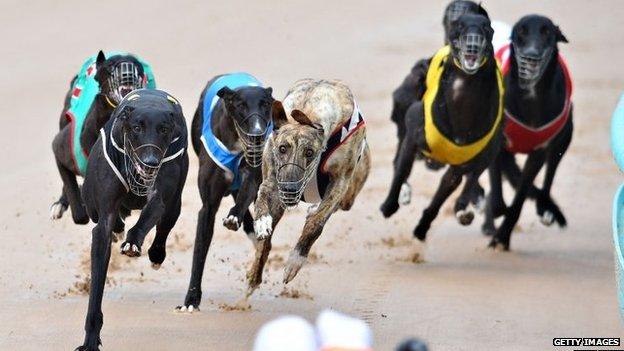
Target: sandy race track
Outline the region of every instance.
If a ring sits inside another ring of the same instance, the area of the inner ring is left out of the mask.
[[[623,3],[619,1],[485,1],[492,17],[511,23],[526,13],[538,12],[552,17],[571,42],[563,47],[575,79],[575,137],[557,175],[553,193],[570,220],[566,231],[540,225],[533,202],[526,205],[509,253],[486,251],[487,239],[480,234],[481,216],[468,228],[459,227],[447,204],[430,232],[427,262],[416,266],[410,259],[414,244],[409,235],[441,176],[417,164],[410,179],[415,191],[412,204],[385,221],[378,209],[389,185],[395,142],[395,127],[389,120],[390,96],[416,59],[432,54],[442,42],[441,17],[444,1],[201,1],[186,4],[167,1],[105,2],[4,0],[0,18],[0,31],[4,49],[0,59],[0,103],[2,161],[0,223],[0,350],[71,350],[82,342],[87,298],[83,291],[87,276],[91,225],[75,226],[68,214],[58,222],[48,220],[48,207],[60,195],[61,185],[49,145],[56,131],[64,92],[84,58],[102,49],[124,49],[141,55],[153,65],[159,85],[181,100],[189,125],[203,84],[215,74],[242,70],[251,72],[275,89],[275,97],[282,98],[291,83],[302,77],[341,78],[351,86],[366,119],[373,160],[372,174],[351,212],[334,215],[314,248],[310,262],[289,286],[281,284],[284,261],[302,226],[305,207],[287,216],[277,230],[266,279],[252,299],[252,311],[231,311],[230,306],[243,295],[245,272],[253,248],[243,234],[217,226],[204,277],[202,311],[189,316],[172,312],[183,300],[187,288],[199,200],[196,183],[197,159],[193,153],[181,216],[171,235],[167,260],[160,271],[153,271],[146,256],[135,259],[119,256],[116,243],[104,299],[103,350],[250,350],[258,326],[276,316],[291,312],[313,319],[322,308],[334,308],[365,319],[374,329],[376,350],[390,350],[402,337],[418,336],[427,340],[434,350],[552,350],[552,337],[624,337],[617,310],[610,225],[610,201],[621,178],[612,160],[608,146],[609,119],[624,84],[624,71],[618,58],[624,56]],[[223,202],[218,220],[232,202]]]

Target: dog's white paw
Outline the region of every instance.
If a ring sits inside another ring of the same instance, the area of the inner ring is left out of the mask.
[[[254,221],[254,228],[257,240],[264,240],[272,234],[272,222],[273,220],[271,215],[264,215]]]
[[[540,219],[542,224],[543,224],[546,226],[551,226],[554,222],[554,214],[550,211],[545,211],[543,215],[542,215]]]
[[[50,210],[50,218],[51,220],[55,220],[60,219],[67,210],[67,206],[59,202],[56,202],[51,205]]]
[[[122,232],[112,232],[112,240],[113,242],[117,242],[123,240],[125,237],[125,231],[120,231]]]
[[[121,249],[121,253],[127,256],[132,257],[137,257],[141,255],[141,251],[137,245],[126,242],[122,245]]]
[[[474,218],[474,214],[472,210],[466,209],[462,210],[460,210],[455,213],[456,218],[457,218],[459,223],[464,226],[469,225],[471,224]]]
[[[300,255],[298,251],[292,250],[290,255],[285,267],[283,282],[287,284],[295,277],[305,263],[307,259],[305,256]]]
[[[233,215],[229,215],[229,216],[223,219],[223,225],[227,228],[231,230],[236,231],[239,229],[240,225],[239,221],[237,217]]]
[[[472,205],[479,214],[483,214],[485,210],[486,206],[486,201],[484,196],[479,196],[476,203]]]
[[[421,263],[425,262],[426,244],[426,242],[417,239],[415,240],[416,244],[414,246],[413,253],[411,259],[412,263]]]
[[[407,205],[411,203],[412,191],[411,186],[407,183],[403,183],[401,187],[398,200],[400,205],[403,206]]]
[[[151,265],[152,269],[157,270],[159,270],[161,268],[161,264],[153,263],[151,263]]]
[[[196,311],[199,311],[199,308],[196,308],[192,305],[187,306],[183,305],[184,306],[180,306],[176,307],[175,311],[179,313],[187,313],[191,314]]]

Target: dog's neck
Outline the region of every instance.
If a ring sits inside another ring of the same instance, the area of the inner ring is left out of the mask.
[[[219,139],[231,152],[242,152],[242,146],[234,124],[234,117],[229,114],[223,101],[219,101],[215,107],[211,123],[213,133],[217,139]]]
[[[81,144],[85,150],[90,150],[97,140],[99,135],[99,131],[106,123],[110,118],[115,108],[106,100],[105,96],[98,94],[95,99],[88,113],[80,136]]]
[[[451,60],[446,60],[445,71],[440,83],[441,94],[434,104],[434,119],[441,132],[458,144],[469,144],[484,136],[493,126],[498,108],[498,90],[496,72],[496,64],[494,58],[490,55],[485,63],[476,73],[469,75],[456,66]]]
[[[510,53],[510,71],[506,77],[505,108],[517,119],[529,126],[534,127],[539,127],[549,122],[560,113],[565,102],[566,91],[565,90],[565,78],[558,60],[558,50],[555,48],[544,72],[537,82],[531,85],[525,86],[520,84],[520,79],[518,75],[518,68],[513,49]]]

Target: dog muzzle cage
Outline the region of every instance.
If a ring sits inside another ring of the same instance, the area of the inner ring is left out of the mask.
[[[125,62],[125,61],[117,64],[113,69],[109,78],[110,96],[118,105],[127,94],[134,90],[144,88],[145,84],[145,81],[139,73],[138,67],[132,62]]]
[[[241,141],[243,149],[243,154],[246,161],[251,167],[259,167],[262,162],[263,152],[269,132],[269,127],[265,128],[264,133],[250,133],[246,131],[235,121],[234,123],[236,131]],[[254,115],[252,115],[246,118],[248,119]]]
[[[278,196],[284,208],[289,209],[294,208],[297,206],[301,199],[307,186],[316,172],[320,161],[323,150],[321,150],[315,158],[304,167],[298,164],[290,162],[284,163],[277,162],[277,167],[276,178],[278,189]],[[296,180],[286,180],[284,174],[289,168],[297,168],[303,171],[300,179]],[[278,159],[276,154],[275,156],[276,160]]]
[[[518,69],[518,76],[521,81],[521,85],[526,86],[535,84],[542,76],[552,57],[553,48],[547,48],[541,56],[527,55],[522,55],[519,50],[515,50],[515,57]]]
[[[124,156],[126,172],[126,180],[131,192],[138,196],[146,196],[153,188],[166,151],[153,144],[145,144],[135,148],[124,133]],[[137,151],[144,148],[155,148],[160,155],[159,162],[157,166],[148,165],[143,162],[138,155]]]
[[[459,39],[454,40],[453,45],[457,53],[456,62],[461,69],[468,74],[475,74],[481,66],[485,63],[485,53],[487,46],[487,41],[484,35],[477,33],[468,33],[460,36]]]

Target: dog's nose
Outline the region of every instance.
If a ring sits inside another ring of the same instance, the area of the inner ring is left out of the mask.
[[[160,163],[160,159],[154,155],[148,155],[144,157],[143,157],[141,161],[147,166],[152,167],[157,167]]]

